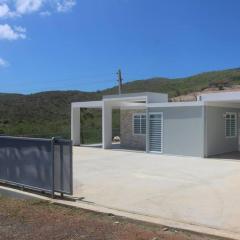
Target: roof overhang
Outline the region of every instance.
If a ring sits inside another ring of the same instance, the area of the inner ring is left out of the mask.
[[[72,103],[72,108],[91,108],[102,109],[104,105],[104,103],[106,103],[114,109],[139,109],[146,108],[146,104],[145,99],[137,99],[133,98],[135,99],[127,99],[128,100],[124,99],[111,101],[112,100],[104,101],[98,101],[80,102],[76,102]]]
[[[205,107],[206,106],[219,107],[234,108],[240,108],[240,100],[238,101],[232,101],[228,100],[226,101],[208,101],[204,102]]]
[[[195,101],[191,102],[175,102],[159,103],[151,103],[147,104],[147,107],[152,108],[157,107],[161,108],[172,107],[188,107],[199,106],[203,106],[204,104],[204,102],[198,101]]]
[[[201,101],[206,101],[204,102],[212,101],[216,101],[214,102],[221,101],[225,101],[223,102],[230,101],[240,101],[240,92],[238,91],[233,91],[229,92],[222,92],[210,93],[202,94],[197,98]]]
[[[144,99],[134,99],[134,101],[130,101],[130,98],[127,102],[126,98],[123,102],[123,98],[122,100],[107,101],[108,106],[110,106],[114,109],[138,109],[155,108],[184,107],[205,106],[221,107],[236,108],[240,108],[240,99],[238,102],[237,100],[233,101],[228,100],[226,101],[205,101],[183,102],[177,102],[155,103],[147,103],[142,100]],[[89,108],[102,109],[105,101],[90,101],[88,102],[76,102],[72,103],[72,108]]]
[[[103,96],[103,100],[105,101],[110,100],[121,100],[136,99],[140,98],[141,100],[142,98],[146,99],[146,102],[168,102],[168,94],[163,93],[147,92],[140,92],[136,93],[129,93],[125,94],[111,95],[107,95]]]
[[[99,101],[79,102],[72,103],[72,108],[103,108],[105,102],[109,106],[110,106],[114,109],[119,109],[117,108],[124,109],[142,109],[158,107],[160,108],[173,107],[186,107],[201,106],[206,105],[206,102],[197,101],[191,102],[175,102],[155,103],[148,103],[146,102],[146,98],[142,97],[143,98],[139,98],[115,99]]]
[[[86,102],[74,102],[71,104],[72,108],[102,108],[103,106],[103,102],[101,101],[90,101]]]

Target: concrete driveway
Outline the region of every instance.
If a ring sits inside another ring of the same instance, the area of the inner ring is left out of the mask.
[[[240,233],[240,161],[217,159],[206,159],[187,157],[183,157],[165,156],[135,152],[116,150],[104,150],[95,148],[83,147],[76,147],[74,150],[74,196],[83,197],[85,201],[93,202],[97,205],[124,211],[134,213],[171,220],[179,222],[218,229],[233,233]]]

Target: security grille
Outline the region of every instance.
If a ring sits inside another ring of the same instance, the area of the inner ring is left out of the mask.
[[[151,152],[155,152],[162,153],[163,149],[163,117],[162,113],[150,113],[149,118],[149,147]]]

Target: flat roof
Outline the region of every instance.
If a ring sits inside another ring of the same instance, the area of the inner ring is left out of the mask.
[[[147,107],[152,108],[159,108],[176,107],[186,107],[203,106],[204,104],[204,103],[200,101],[191,101],[186,102],[174,102],[158,103],[151,103],[147,104]]]
[[[203,106],[204,102],[199,101],[195,101],[193,102],[170,102],[156,103],[152,103],[144,104],[145,107],[153,108],[160,107],[177,107],[196,106]],[[76,102],[72,103],[72,107],[75,108],[102,108],[103,106],[103,101],[91,101],[87,102]],[[143,104],[133,103],[129,103],[123,102],[118,106],[124,107],[125,105],[125,107],[129,106],[130,107],[136,107],[143,106]]]
[[[202,94],[197,98],[201,101],[238,101],[236,100],[240,101],[240,91],[227,91],[223,92],[219,91],[221,92],[209,93]]]
[[[225,106],[239,107],[240,101],[240,91],[236,91],[231,92],[227,92],[207,93],[199,96],[198,101],[187,102],[168,102],[168,95],[163,93],[146,92],[123,94],[109,95],[103,96],[103,100],[99,101],[80,102],[76,102],[72,103],[72,108],[102,108],[105,101],[109,101],[110,105],[111,103],[113,107],[147,107],[151,108],[158,107],[172,107],[201,106],[205,105],[214,106]]]
[[[87,102],[74,102],[71,104],[72,108],[102,108],[103,104],[103,101],[89,101]]]
[[[112,99],[127,98],[144,97],[154,96],[157,97],[164,97],[162,96],[166,97],[169,95],[164,93],[148,92],[139,92],[137,93],[125,93],[121,94],[107,95],[103,96],[103,100],[108,99]]]

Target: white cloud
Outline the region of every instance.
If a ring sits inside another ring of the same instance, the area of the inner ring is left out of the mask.
[[[51,12],[49,11],[43,11],[39,13],[41,17],[42,16],[50,16],[51,14]]]
[[[76,4],[76,0],[0,0],[0,19],[2,18],[6,18],[19,17],[23,15],[32,13],[37,12],[42,16],[50,16],[53,11],[55,11],[61,13],[67,12],[71,10]]]
[[[26,33],[26,28],[24,28],[20,26],[16,26],[14,27],[15,31],[16,31],[20,33]]]
[[[16,12],[21,13],[19,14],[23,14],[35,12],[39,10],[40,10],[43,5],[44,0],[16,0]]]
[[[25,39],[26,37],[26,29],[19,26],[17,26],[13,28],[10,25],[6,24],[1,24],[0,27],[0,40],[10,40]]]
[[[60,1],[57,1],[57,11],[60,12],[66,12],[71,10],[76,4],[76,0],[64,0]]]
[[[0,18],[6,18],[19,16],[18,15],[16,12],[10,11],[9,7],[6,3],[2,3],[1,5],[0,3]]]
[[[4,17],[8,15],[9,11],[9,8],[7,4],[1,4],[0,7],[0,17]]]
[[[9,65],[9,63],[5,60],[1,58],[0,59],[0,68],[4,67],[8,67]]]

